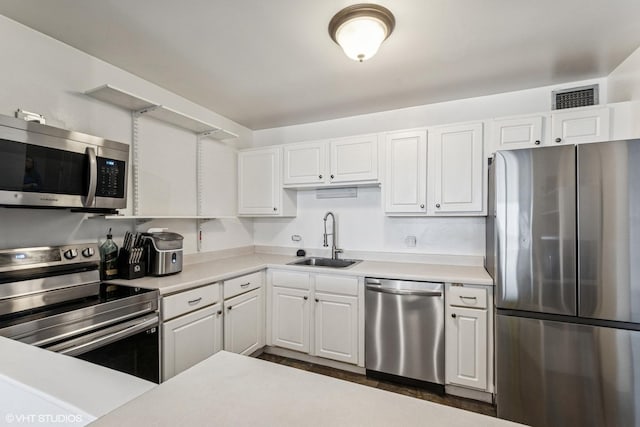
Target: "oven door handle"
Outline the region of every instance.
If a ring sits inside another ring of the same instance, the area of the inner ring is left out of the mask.
[[[95,148],[91,147],[86,147],[86,155],[88,156],[89,164],[89,181],[87,194],[83,201],[83,206],[88,207],[92,207],[94,203],[97,185],[97,161]]]
[[[91,335],[92,340],[87,342],[83,342],[77,345],[72,345],[75,340],[65,343],[71,347],[66,346],[62,349],[56,349],[55,346],[47,349],[66,355],[73,356],[80,355],[136,334],[150,328],[157,327],[160,322],[157,315],[141,323],[137,322],[128,322],[123,325],[117,325],[122,327],[114,332],[114,328],[108,328],[107,331],[100,331]]]
[[[383,288],[379,286],[374,286],[366,285],[366,290],[374,291],[375,292],[386,293],[395,295],[410,296],[420,296],[437,297],[442,296],[442,292],[436,291],[429,291],[407,290],[399,289]]]

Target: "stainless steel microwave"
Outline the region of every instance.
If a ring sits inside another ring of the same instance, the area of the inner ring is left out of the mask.
[[[101,138],[37,123],[0,115],[0,205],[7,206],[75,208],[82,210],[100,210],[109,211],[126,207],[127,179],[127,165],[129,157],[129,145]]]

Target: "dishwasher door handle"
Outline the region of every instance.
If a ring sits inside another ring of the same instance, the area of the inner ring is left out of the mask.
[[[379,286],[375,286],[365,285],[366,289],[376,292],[392,294],[396,295],[409,296],[418,296],[437,297],[442,296],[442,292],[438,291],[429,291],[407,290],[387,288],[383,288]]]

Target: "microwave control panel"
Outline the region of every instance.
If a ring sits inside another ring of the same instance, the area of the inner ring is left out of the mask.
[[[98,175],[98,180],[96,192],[96,196],[101,197],[120,198],[124,198],[125,188],[126,162],[118,160],[100,157],[97,157]]]

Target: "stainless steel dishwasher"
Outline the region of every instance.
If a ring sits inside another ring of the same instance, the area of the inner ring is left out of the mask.
[[[429,386],[440,392],[444,392],[444,284],[438,283],[367,278],[365,284],[365,367],[369,376]]]

